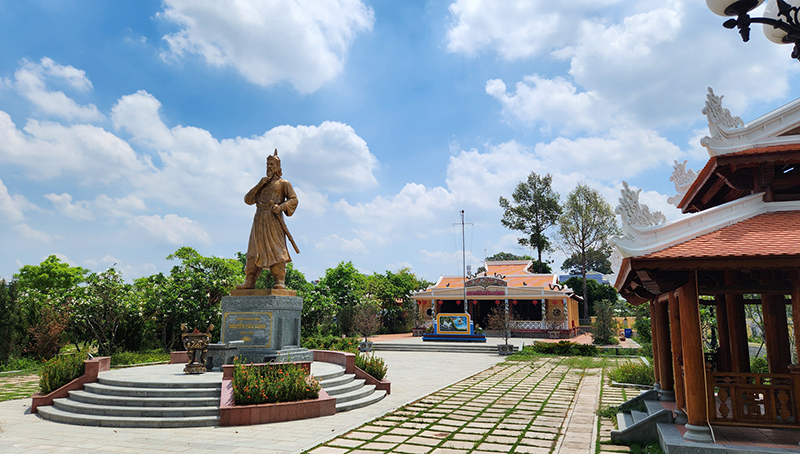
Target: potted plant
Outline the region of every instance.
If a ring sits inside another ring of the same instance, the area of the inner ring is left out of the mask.
[[[511,335],[512,322],[516,319],[514,314],[509,313],[507,305],[501,304],[491,310],[487,318],[487,326],[490,330],[498,332],[504,340],[504,344],[497,344],[499,354],[504,356],[511,355],[514,351],[514,346],[509,344],[508,340]]]
[[[362,352],[373,352],[373,343],[367,338],[379,331],[381,324],[380,308],[377,302],[369,300],[364,300],[357,305],[353,319],[353,326],[354,330],[365,338],[360,342],[358,350]]]

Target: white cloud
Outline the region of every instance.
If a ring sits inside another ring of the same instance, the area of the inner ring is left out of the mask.
[[[95,105],[91,104],[84,106],[80,105],[61,91],[51,91],[47,89],[45,78],[49,77],[62,80],[75,89],[82,91],[86,91],[92,88],[91,82],[86,77],[84,72],[71,66],[63,66],[46,57],[41,59],[41,64],[37,64],[24,60],[21,67],[15,72],[15,86],[18,91],[35,105],[41,112],[68,120],[85,121],[100,120],[102,116]]]
[[[13,228],[21,234],[24,238],[38,242],[48,243],[54,239],[55,237],[42,231],[36,230],[24,223],[13,226]]]
[[[25,197],[20,194],[11,195],[2,180],[0,178],[0,220],[7,222],[20,222],[24,217],[24,211],[34,207]]]
[[[67,193],[63,193],[59,195],[51,193],[43,196],[52,202],[58,212],[73,219],[82,220],[93,220],[97,217],[129,217],[133,211],[143,211],[146,207],[144,201],[137,197],[132,195],[121,198],[113,198],[109,197],[104,194],[97,196],[93,202],[85,201],[80,201],[72,202],[72,196]]]
[[[299,92],[311,93],[342,71],[348,48],[358,33],[371,29],[374,19],[373,11],[358,0],[279,0],[267,2],[256,0],[243,0],[235,2],[199,2],[188,0],[165,0],[163,13],[158,16],[179,26],[179,32],[163,36],[170,51],[162,54],[165,59],[182,59],[188,54],[198,54],[210,65],[218,67],[232,66],[249,81],[258,85],[267,86],[283,81],[289,81]]]
[[[683,155],[679,148],[652,130],[633,128],[613,128],[605,137],[591,137],[572,140],[560,137],[549,143],[539,143],[535,148],[535,154],[556,167],[566,167],[565,163],[575,171],[593,175],[597,179],[608,180],[635,176],[646,170],[668,165]]]
[[[52,193],[44,196],[44,197],[52,202],[58,212],[73,219],[82,220],[93,220],[95,217],[91,210],[91,204],[86,201],[79,201],[75,203],[72,203],[72,197],[66,193],[59,195]]]
[[[342,238],[335,234],[333,234],[326,237],[314,245],[315,249],[321,251],[326,251],[347,254],[351,256],[356,255],[365,255],[369,253],[368,249],[362,241],[358,238],[354,238],[350,240]]]
[[[153,237],[178,245],[201,243],[211,244],[211,238],[201,226],[195,221],[186,217],[182,217],[174,214],[167,214],[163,218],[159,215],[143,216],[139,216],[128,221],[127,224],[132,227],[141,229]]]
[[[83,261],[84,265],[95,267],[101,265],[108,267],[113,266],[121,261],[120,260],[110,255],[107,255],[100,259],[87,259]]]
[[[199,196],[209,208],[239,204],[243,196],[264,174],[266,156],[278,148],[285,177],[300,191],[309,195],[309,201],[315,212],[324,212],[326,192],[346,192],[359,191],[378,185],[373,172],[379,163],[366,144],[349,125],[327,121],[317,126],[278,126],[261,135],[248,138],[218,139],[205,130],[194,127],[176,126],[169,130],[159,117],[160,102],[143,90],[134,94],[122,97],[112,110],[113,127],[132,134],[132,142],[156,149],[161,165],[157,170],[142,172],[136,185],[151,197],[179,206],[196,206]]]
[[[617,3],[621,0],[588,1],[584,0],[575,0],[568,2],[544,2],[533,0],[519,0],[498,2],[490,0],[458,0],[450,4],[449,9],[453,22],[448,30],[448,51],[453,52],[461,52],[472,56],[488,46],[505,58],[510,60],[534,56],[548,51],[552,48],[571,44],[576,39],[575,22],[578,12],[588,15],[610,4]]]
[[[146,161],[140,160],[128,143],[99,127],[85,124],[66,126],[57,123],[29,120],[23,130],[19,130],[6,112],[0,111],[0,162],[9,162],[23,167],[29,176],[38,179],[51,178],[66,174],[76,177],[82,183],[95,182],[108,183],[143,172],[147,167]]]
[[[575,86],[563,78],[544,79],[535,74],[524,77],[523,81],[516,84],[516,91],[513,95],[506,92],[506,84],[498,78],[487,81],[485,91],[500,102],[506,115],[513,119],[527,124],[544,123],[550,128],[554,127],[569,132],[584,130],[597,131],[615,123],[614,115],[610,111],[614,107],[603,103],[595,93],[587,92],[578,93]]]

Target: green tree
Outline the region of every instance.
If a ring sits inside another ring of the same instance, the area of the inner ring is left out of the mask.
[[[589,302],[588,313],[584,312],[585,308],[579,307],[582,318],[588,318],[592,315],[597,315],[594,306],[594,301],[606,300],[614,302],[618,300],[618,294],[615,288],[609,285],[599,283],[593,279],[586,279],[586,292]],[[574,276],[564,282],[565,285],[574,291],[584,288],[584,282],[582,277]]]
[[[324,277],[320,280],[319,287],[337,306],[337,321],[340,331],[345,334],[349,334],[353,333],[353,320],[355,308],[358,303],[365,294],[366,286],[366,277],[358,271],[350,261],[339,263],[336,267],[327,269]]]
[[[559,228],[558,235],[560,246],[564,253],[570,256],[576,256],[580,261],[581,275],[583,279],[583,298],[584,316],[588,318],[589,310],[589,302],[585,276],[588,270],[589,258],[589,251],[609,249],[609,237],[620,233],[613,210],[609,204],[597,190],[591,188],[584,184],[580,184],[569,194],[564,211],[559,220]]]
[[[102,356],[109,356],[122,349],[119,333],[132,311],[138,310],[138,305],[134,302],[135,294],[131,285],[123,282],[122,274],[111,268],[103,272],[90,274],[86,280],[86,285],[74,289],[71,307],[71,322],[78,325],[91,336],[98,348],[98,354]]]
[[[502,251],[486,258],[485,261],[516,261],[531,260],[532,258],[528,255],[516,255],[512,253],[502,252]]]
[[[10,357],[20,354],[20,342],[23,336],[23,326],[22,315],[17,294],[17,285],[16,280],[8,283],[4,280],[0,280],[0,364],[4,365],[8,363]]]
[[[394,273],[387,270],[385,274],[374,273],[370,276],[365,276],[365,295],[375,299],[380,303],[383,328],[389,333],[396,333],[409,332],[414,323],[416,313],[418,309],[411,297],[413,292],[431,285],[428,281],[419,279],[410,268],[403,268]]]
[[[84,280],[89,270],[79,267],[75,267],[63,262],[53,254],[37,265],[25,265],[13,276],[16,281],[24,332],[21,341],[26,352],[45,358],[55,354],[68,340],[74,342],[77,348],[79,341],[87,339],[85,333],[81,332],[79,327],[68,323],[69,294]]]
[[[613,318],[613,305],[611,301],[605,300],[600,300],[595,302],[596,318],[592,331],[593,343],[599,345],[607,345],[619,343],[616,337],[616,324]]]
[[[592,250],[587,251],[587,260],[586,267],[588,271],[596,271],[605,274],[612,274],[613,272],[609,258],[611,253],[610,249],[602,250],[590,249]],[[574,254],[565,260],[560,268],[570,274],[581,274],[581,269],[582,263],[580,255]]]
[[[512,194],[513,203],[504,197],[500,197],[499,203],[504,212],[501,222],[504,227],[522,232],[525,236],[518,239],[519,245],[536,248],[538,256],[538,262],[542,262],[542,252],[551,250],[551,245],[544,231],[555,225],[561,212],[559,196],[552,188],[552,176],[548,174],[542,178],[532,171],[525,181],[519,183]]]
[[[209,324],[220,326],[219,310],[222,297],[228,295],[233,288],[245,279],[239,260],[215,257],[204,257],[191,247],[183,247],[167,257],[167,260],[179,259],[180,263],[174,266],[167,277],[161,273],[135,280],[135,286],[141,293],[144,305],[142,310],[148,321],[148,329],[166,351],[172,350],[180,340],[180,324],[185,323],[191,328],[206,329]],[[212,341],[217,341],[221,330],[217,329],[212,332]]]

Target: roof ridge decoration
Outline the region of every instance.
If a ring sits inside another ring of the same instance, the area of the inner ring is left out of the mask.
[[[622,218],[623,236],[627,238],[632,238],[633,232],[631,227],[643,227],[654,226],[667,223],[666,217],[659,210],[651,213],[647,205],[639,203],[639,195],[642,189],[631,190],[627,182],[623,181],[623,187],[621,190],[621,197],[618,199],[620,204],[615,208],[615,214],[619,214]]]
[[[800,137],[795,131],[800,124],[800,99],[795,100],[746,124],[743,123],[740,117],[732,116],[729,110],[722,107],[723,96],[714,95],[713,89],[709,87],[705,106],[701,112],[707,116],[710,136],[706,136],[701,139],[701,143],[707,150],[710,156],[719,156],[749,149],[779,145],[800,143]]]
[[[667,198],[667,202],[678,207],[680,202],[691,187],[693,183],[696,179],[698,174],[693,169],[687,169],[686,165],[688,161],[686,159],[681,165],[676,159],[673,168],[673,172],[670,179],[674,184],[677,195]]]

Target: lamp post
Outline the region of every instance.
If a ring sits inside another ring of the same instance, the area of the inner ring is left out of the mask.
[[[800,21],[798,16],[800,0],[770,0],[764,10],[764,17],[750,17],[749,12],[762,4],[765,0],[706,0],[707,5],[712,12],[723,17],[733,16],[737,18],[724,21],[723,26],[729,29],[737,28],[744,42],[749,41],[751,23],[762,23],[765,36],[771,41],[780,44],[795,44],[791,57],[800,60]]]

